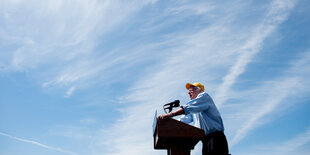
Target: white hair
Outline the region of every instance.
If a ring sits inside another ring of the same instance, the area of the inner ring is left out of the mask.
[[[192,89],[203,91],[199,88],[201,87],[192,86],[189,88],[194,88]]]
[[[200,87],[196,87],[194,88],[201,91]]]

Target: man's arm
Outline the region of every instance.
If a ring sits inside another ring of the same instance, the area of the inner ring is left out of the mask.
[[[200,94],[194,99],[190,101],[186,104],[181,107],[184,109],[184,113],[188,114],[189,113],[196,113],[207,110],[210,106],[212,104],[214,104],[213,101],[210,96],[206,93],[202,93]]]
[[[171,118],[171,117],[180,115],[185,114],[184,110],[182,107],[177,110],[170,113],[161,115],[159,117],[158,116],[159,120],[165,120]]]

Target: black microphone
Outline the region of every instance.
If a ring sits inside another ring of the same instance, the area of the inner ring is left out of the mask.
[[[163,106],[165,112],[167,113],[166,110],[167,109],[169,110],[168,114],[169,113],[171,112],[173,107],[179,107],[180,105],[179,106],[180,101],[179,100],[175,100],[175,101],[168,103]]]
[[[178,107],[180,102],[179,100],[175,100],[175,101],[165,104],[164,106],[169,106],[167,105],[174,107]]]

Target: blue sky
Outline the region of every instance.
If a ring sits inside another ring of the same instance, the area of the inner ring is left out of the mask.
[[[206,90],[213,98],[222,115],[231,153],[237,155],[277,155],[305,155],[310,153],[310,103],[310,83],[308,79],[310,73],[310,2],[305,0],[239,1],[169,1],[151,0],[137,1],[107,0],[103,1],[89,0],[48,0],[44,1],[32,0],[0,0],[0,155],[30,154],[35,155],[100,155],[104,154],[115,155],[140,154],[159,155],[167,152],[153,149],[152,124],[154,113],[156,109],[161,113],[163,104],[179,99],[183,105],[190,100],[184,83],[191,82],[200,82],[205,84]],[[197,155],[201,154],[201,143],[191,153]]]

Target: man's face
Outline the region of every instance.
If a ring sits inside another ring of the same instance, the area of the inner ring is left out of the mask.
[[[191,87],[188,89],[188,93],[191,100],[195,99],[201,91],[202,90],[195,88],[197,87]]]

